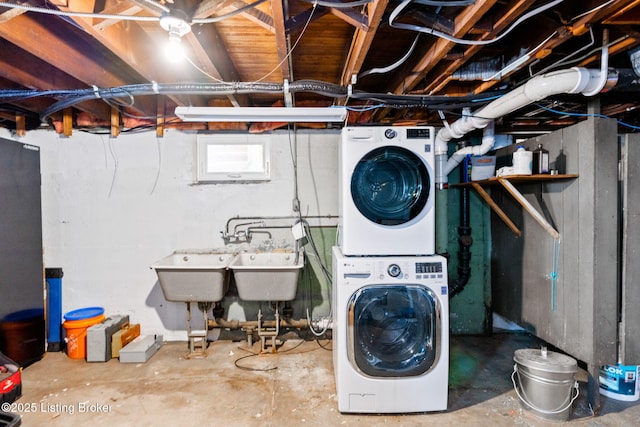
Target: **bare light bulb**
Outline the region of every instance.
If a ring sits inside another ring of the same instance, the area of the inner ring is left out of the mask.
[[[170,33],[168,43],[164,46],[165,57],[171,62],[175,63],[179,62],[184,58],[185,54],[184,46],[182,45],[182,41],[180,36],[175,34]]]
[[[166,57],[173,62],[177,62],[183,59],[186,54],[181,42],[183,36],[191,31],[190,25],[187,21],[186,16],[164,15],[160,19],[160,26],[169,33],[169,43],[164,47]]]

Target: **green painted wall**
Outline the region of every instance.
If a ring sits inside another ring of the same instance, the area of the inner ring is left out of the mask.
[[[491,292],[490,247],[491,240],[490,219],[490,209],[474,190],[470,190],[470,225],[472,229],[473,244],[470,248],[471,254],[471,276],[464,290],[450,300],[450,329],[452,334],[484,334],[491,331]],[[460,221],[460,195],[462,190],[458,188],[451,188],[451,184],[459,183],[459,174],[457,170],[449,175],[448,205],[448,244],[449,260],[448,271],[450,278],[458,278],[458,228]]]

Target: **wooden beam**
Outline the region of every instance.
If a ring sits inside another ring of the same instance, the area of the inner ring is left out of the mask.
[[[14,17],[18,16],[27,12],[26,10],[22,9],[15,8],[11,8],[0,14],[0,23],[6,22],[14,18]],[[23,1],[19,2],[16,2],[16,4],[24,5],[28,5],[30,1]]]
[[[73,109],[70,107],[64,109],[62,113],[63,117],[63,136],[68,137],[72,136],[73,122]]]
[[[368,19],[367,15],[361,13],[353,9],[330,8],[330,12],[335,16],[339,18],[358,29],[365,31],[369,31]]]
[[[612,3],[606,7],[595,10],[591,13],[581,17],[576,21],[572,23],[571,27],[561,27],[557,30],[556,35],[547,41],[540,49],[546,49],[553,50],[566,42],[576,36],[584,33],[584,29],[596,23],[606,20],[610,17],[615,16],[621,11],[634,4],[638,3],[639,0],[620,0]],[[481,83],[472,91],[477,94],[488,90],[494,87],[500,81],[490,81]],[[522,68],[536,59],[532,58],[521,65]]]
[[[379,26],[382,17],[388,4],[388,0],[375,0],[367,5],[367,13],[369,21],[368,26],[368,30],[356,29],[350,46],[349,51],[341,77],[341,84],[344,85],[350,84],[352,76],[358,74],[368,53]]]
[[[0,57],[0,76],[26,88],[35,88],[43,90],[50,90],[63,88],[68,89],[87,89],[86,84],[61,71],[52,65],[28,53],[3,39],[0,39],[0,51],[4,53]],[[75,107],[99,117],[108,117],[109,107],[102,100],[87,100]],[[35,74],[31,73],[35,70]]]
[[[62,24],[58,17],[53,18],[39,14],[23,14],[0,25],[0,37],[29,52],[34,56],[49,64],[52,69],[64,70],[64,74],[70,76],[83,83],[87,87],[94,85],[102,87],[121,86],[141,77],[127,67],[123,70],[123,64],[115,63],[112,57],[104,55],[104,51],[97,55],[86,55],[86,52],[94,50],[93,39],[83,31],[65,23],[66,36],[62,34],[60,30]],[[151,110],[147,110],[149,102],[141,98],[136,104],[137,109],[143,114],[150,114]],[[46,75],[49,80],[59,88],[52,76]],[[37,72],[44,75],[42,69]],[[50,48],[55,45],[55,49]],[[62,75],[57,73],[53,75]]]
[[[25,136],[26,134],[26,118],[24,114],[16,114],[15,121],[16,119],[16,126],[15,133],[16,131],[16,136],[21,137]]]
[[[165,98],[162,96],[157,96],[157,100],[156,131],[156,138],[160,138],[164,137],[165,107]]]
[[[406,73],[406,77],[402,78],[400,82],[396,84],[393,93],[400,94],[405,93],[413,89],[425,76],[456,44],[453,42],[439,38],[416,65],[411,72]],[[490,8],[493,7],[497,0],[487,0],[485,1],[477,1],[473,4],[465,8],[455,19],[455,31],[453,36],[457,38],[461,38],[465,36]]]
[[[508,178],[498,178],[498,180],[502,185],[521,206],[544,228],[556,241],[560,241],[560,234],[533,206],[509,181]]]
[[[465,48],[461,56],[450,62],[446,68],[432,78],[429,83],[420,93],[432,94],[442,90],[447,83],[451,80],[451,75],[481,50],[483,46],[479,45],[473,45]],[[527,10],[536,0],[519,0],[511,5],[509,9],[501,15],[501,16],[495,23],[491,31],[485,33],[477,39],[479,40],[490,40],[497,36],[517,19],[521,15],[523,10]]]
[[[119,136],[120,132],[120,116],[119,112],[116,108],[112,108],[111,111],[110,127],[110,131],[111,137],[115,137]]]
[[[484,189],[481,185],[475,182],[471,182],[472,187],[475,189],[482,198],[499,217],[508,227],[513,233],[520,237],[522,233],[519,229],[504,212],[500,207]]]
[[[324,16],[329,14],[330,12],[329,8],[321,6],[316,6],[314,11],[314,8],[308,8],[296,15],[287,19],[284,26],[286,34],[291,34],[291,33],[303,28],[309,23],[315,21]]]
[[[283,5],[283,0],[271,0],[271,5],[274,23],[277,55],[282,79],[286,79],[293,80],[293,74],[290,66],[289,45],[287,37],[287,33],[285,27],[285,15]]]
[[[114,15],[121,15],[132,16],[138,13],[144,9],[136,4],[132,4],[128,2],[122,2],[114,5],[110,7],[104,9],[101,13],[105,14]],[[103,19],[95,18],[93,21],[93,27],[99,31],[103,31],[109,26],[116,24],[122,20],[116,19]]]

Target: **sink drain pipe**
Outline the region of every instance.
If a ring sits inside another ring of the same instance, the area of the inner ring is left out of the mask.
[[[236,320],[228,320],[221,318],[214,319],[208,319],[208,328],[211,329],[215,328],[236,329],[257,329],[259,325],[259,320],[244,321]],[[308,328],[310,323],[305,319],[291,319],[281,318],[278,323],[280,328],[292,328],[301,329]],[[276,327],[276,320],[263,320],[260,325],[268,327]]]

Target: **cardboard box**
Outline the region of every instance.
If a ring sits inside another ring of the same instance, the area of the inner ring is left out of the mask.
[[[113,358],[118,358],[119,356],[120,350],[140,335],[140,324],[135,324],[130,326],[115,333],[112,338],[112,345],[111,349]]]
[[[163,343],[163,339],[162,335],[141,335],[135,339],[120,351],[120,363],[144,363],[157,352]]]
[[[86,360],[89,362],[106,362],[112,358],[112,337],[116,332],[121,330],[129,325],[129,315],[115,315],[107,318],[98,324],[90,326],[87,330],[87,338],[86,342],[87,348]]]

